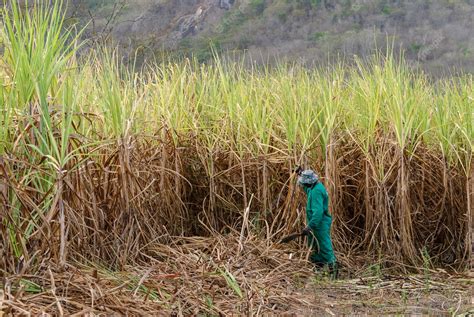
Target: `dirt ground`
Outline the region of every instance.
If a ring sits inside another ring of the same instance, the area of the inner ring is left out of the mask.
[[[423,315],[470,316],[474,314],[474,302],[473,279],[449,276],[439,273],[428,276],[386,276],[347,280],[340,281],[311,286],[310,290],[316,293],[315,300],[321,303],[322,309],[310,309],[309,314],[339,315],[363,315],[367,314],[374,315]]]
[[[292,246],[283,248],[258,239],[249,238],[244,241],[237,236],[208,238],[182,238],[180,244],[156,244],[145,250],[149,260],[125,267],[120,270],[111,270],[92,263],[73,263],[61,268],[45,261],[37,269],[35,275],[19,274],[8,276],[3,279],[0,294],[0,316],[8,315],[55,316],[109,316],[114,315],[141,316],[160,315],[169,316],[286,315],[340,316],[345,315],[406,315],[421,314],[455,316],[469,316],[474,314],[474,272],[450,273],[440,269],[427,269],[418,275],[405,275],[391,274],[376,266],[368,266],[358,269],[342,267],[339,280],[333,281],[323,272],[315,273],[303,254],[289,252]]]

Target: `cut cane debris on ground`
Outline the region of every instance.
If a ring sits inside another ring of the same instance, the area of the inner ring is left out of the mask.
[[[3,296],[4,313],[18,314],[29,312],[33,315],[45,314],[109,314],[114,313],[134,315],[160,314],[167,315],[206,315],[211,316],[235,314],[280,314],[299,315],[320,314],[324,315],[401,313],[450,314],[461,315],[472,310],[473,280],[462,274],[448,273],[441,270],[428,270],[423,274],[401,276],[395,272],[369,267],[356,271],[343,267],[341,280],[331,281],[323,274],[314,274],[297,245],[284,249],[279,245],[269,245],[259,238],[247,238],[242,249],[238,236],[215,238],[197,238],[169,237],[177,243],[149,245],[149,253],[154,259],[152,263],[124,267],[122,271],[110,271],[99,266],[68,265],[62,270],[50,268],[45,262],[36,275],[19,275],[7,278]]]

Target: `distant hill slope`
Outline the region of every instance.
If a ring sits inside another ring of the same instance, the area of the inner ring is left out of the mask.
[[[409,61],[435,74],[441,73],[454,67],[470,72],[474,72],[474,0],[439,0],[435,1],[419,0],[406,1],[400,0],[359,0],[355,1],[303,0],[132,0],[74,0],[75,13],[84,21],[93,19],[86,34],[91,37],[108,35],[126,51],[131,52],[138,48],[140,54],[148,56],[165,52],[178,55],[193,52],[201,61],[211,57],[209,42],[218,50],[239,52],[248,51],[255,59],[270,58],[324,62],[338,54],[348,56],[356,55],[365,56],[373,52],[376,42],[379,47],[384,47],[387,39],[394,42],[396,48],[404,48]]]

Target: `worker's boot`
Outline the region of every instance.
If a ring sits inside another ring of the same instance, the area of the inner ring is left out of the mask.
[[[339,263],[336,262],[328,264],[328,267],[329,275],[332,280],[334,280],[338,279],[338,275],[339,271],[338,264]]]
[[[313,262],[315,261],[312,262],[313,266],[313,270],[315,273],[323,271],[326,265],[325,263],[319,262]]]
[[[329,263],[313,262],[314,268],[313,266],[313,270],[315,273],[322,274],[326,276],[332,280],[334,280],[338,279],[338,264],[337,262],[333,263]]]

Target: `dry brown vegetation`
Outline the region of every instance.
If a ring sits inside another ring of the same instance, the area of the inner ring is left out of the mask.
[[[188,61],[181,64],[154,65],[137,73],[126,69],[108,52],[94,54],[88,60],[76,61],[71,33],[64,33],[59,8],[37,10],[27,17],[13,7],[11,15],[4,15],[2,35],[6,44],[0,93],[0,251],[0,272],[4,280],[2,297],[10,312],[30,311],[57,314],[111,312],[137,314],[158,312],[227,314],[238,309],[245,313],[284,312],[304,313],[322,305],[313,294],[297,287],[313,279],[303,241],[290,247],[277,244],[283,235],[300,230],[304,225],[304,197],[296,187],[292,170],[297,163],[319,170],[330,195],[334,224],[333,235],[338,258],[348,272],[360,275],[360,266],[377,265],[375,282],[382,290],[387,284],[395,295],[400,285],[381,273],[389,267],[393,272],[424,272],[424,282],[436,274],[435,267],[443,267],[455,284],[463,303],[470,286],[456,272],[467,270],[471,256],[473,181],[472,160],[474,80],[469,76],[431,84],[423,74],[412,72],[392,57],[376,58],[370,66],[359,62],[357,67],[338,66],[328,70],[309,70],[289,64],[272,70],[244,69],[236,64],[219,61],[207,66]],[[449,289],[447,283],[430,283],[426,290]],[[347,281],[356,293],[365,280]],[[417,278],[408,281],[417,289]],[[146,303],[136,307],[137,299]]]
[[[179,236],[161,236],[157,244],[148,247],[147,252],[154,260],[123,267],[121,271],[112,271],[90,263],[84,266],[68,265],[61,269],[55,269],[46,261],[34,275],[18,275],[8,278],[0,302],[6,313],[38,315],[42,314],[83,316],[88,315],[108,315],[115,314],[135,316],[150,315],[205,316],[287,314],[292,315],[393,314],[419,313],[428,314],[460,314],[469,312],[472,292],[472,280],[457,274],[449,274],[442,270],[426,270],[424,274],[401,277],[385,271],[376,274],[366,269],[350,272],[346,268],[341,271],[342,281],[331,281],[322,274],[315,275],[306,262],[305,255],[300,248],[269,245],[260,238],[248,236],[241,242],[239,234],[225,237],[219,236],[211,238],[186,238]]]

